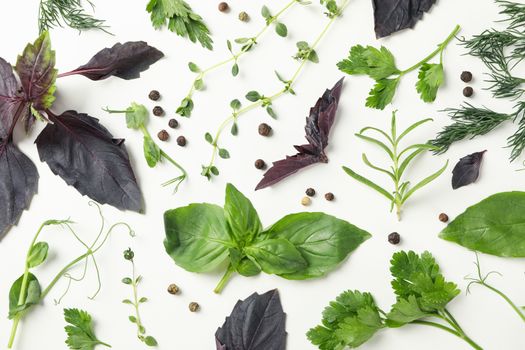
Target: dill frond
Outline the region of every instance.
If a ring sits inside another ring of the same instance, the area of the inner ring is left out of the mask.
[[[105,21],[98,19],[87,13],[85,9],[83,8],[81,0],[40,0],[38,22],[40,34],[41,33],[55,27],[62,27],[65,25],[80,31],[95,29],[106,31],[107,26],[104,25]],[[93,4],[90,0],[86,0],[89,5],[94,8]]]

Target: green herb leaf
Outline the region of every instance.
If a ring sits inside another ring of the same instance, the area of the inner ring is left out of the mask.
[[[17,279],[12,285],[9,292],[9,311],[8,318],[12,319],[18,315],[21,312],[35,304],[40,302],[41,293],[41,289],[40,284],[38,280],[32,273],[27,273],[27,282],[24,295],[22,295],[22,286],[24,279],[24,275]],[[20,299],[23,302],[19,303]]]
[[[277,115],[271,106],[268,106],[266,109],[266,110],[269,116],[270,115],[273,119],[277,119]]]
[[[324,350],[333,349],[355,348],[358,347],[367,341],[379,330],[384,327],[378,308],[371,294],[357,291],[346,291],[337,297],[323,312],[323,317],[322,324],[310,330],[307,334],[308,339],[315,345]]]
[[[440,238],[456,243],[468,249],[502,257],[525,257],[525,243],[523,239],[525,232],[525,225],[523,221],[523,206],[525,206],[525,192],[504,192],[495,194],[468,208],[448,225],[440,234]]]
[[[153,141],[151,137],[147,136],[144,136],[143,143],[143,149],[145,158],[149,167],[155,167],[157,164],[161,159],[161,151],[158,145]]]
[[[345,221],[323,213],[298,213],[286,216],[277,222],[261,235],[273,238],[284,238],[291,242],[299,251],[309,265],[304,269],[281,276],[288,279],[306,279],[320,277],[334,269],[353,251],[366,240],[372,236],[368,233]]]
[[[202,79],[198,79],[194,81],[194,88],[199,91],[203,90],[204,88],[204,83]]]
[[[188,97],[185,97],[181,102],[180,106],[177,108],[176,113],[184,117],[190,117],[192,111],[194,107],[194,104],[192,99]]]
[[[275,29],[277,34],[282,37],[286,37],[288,35],[288,31],[287,27],[284,23],[278,22],[276,25]]]
[[[418,77],[418,81],[416,85],[416,88],[421,97],[422,100],[427,103],[435,101],[439,87],[443,84],[444,78],[443,64],[430,64],[426,63],[421,66]]]
[[[231,72],[234,77],[238,75],[239,73],[239,67],[237,63],[235,63],[232,67]]]
[[[272,274],[290,274],[295,272],[304,270],[308,265],[306,261],[296,247],[286,239],[278,238],[273,239],[267,239],[249,246],[245,248],[246,254],[258,264],[265,273]]]
[[[40,265],[47,259],[49,247],[48,243],[44,242],[39,242],[32,246],[28,256],[26,262],[29,268],[33,268]]]
[[[238,111],[241,107],[242,106],[240,101],[237,99],[235,99],[230,102],[230,103],[231,108],[235,111]]]
[[[233,122],[232,127],[231,125],[231,129],[230,131],[233,136],[239,135],[238,134],[238,126],[236,122]]]
[[[182,0],[150,0],[146,9],[151,15],[151,19],[154,29],[160,29],[166,25],[171,32],[176,32],[179,36],[188,38],[193,42],[199,41],[202,46],[212,51],[213,41],[210,36],[210,32],[203,20],[201,16],[193,12],[189,4]]]
[[[373,88],[370,92],[368,97],[366,101],[366,106],[372,108],[383,110],[387,105],[391,103],[393,99],[399,82],[399,78],[395,79],[382,79],[377,81]]]
[[[143,105],[132,102],[130,107],[126,109],[126,114],[125,112],[126,119],[126,123],[128,128],[137,130],[146,125],[149,116],[149,112],[147,108]]]
[[[245,97],[248,101],[253,102],[259,101],[262,97],[257,91],[251,91],[247,93]]]
[[[70,349],[83,350],[94,350],[97,345],[102,345],[107,347],[111,346],[98,340],[94,332],[91,316],[85,311],[77,309],[64,309],[64,313],[65,321],[69,324],[65,328],[68,338],[66,339],[66,343]]]
[[[263,5],[262,9],[261,10],[261,14],[263,18],[268,19],[272,17],[271,13],[269,9],[266,5]]]
[[[228,150],[223,148],[219,148],[218,152],[219,156],[223,159],[229,159],[230,157],[229,151]]]
[[[148,346],[152,346],[151,347],[159,345],[158,344],[158,343],[154,337],[150,336],[146,336],[144,339],[144,343]]]
[[[198,73],[201,72],[200,68],[197,66],[198,65],[192,62],[189,62],[188,65],[190,71],[194,73]]]
[[[364,74],[368,75],[370,69],[367,60],[366,54],[367,49],[361,45],[355,45],[350,50],[349,57],[341,61],[337,64],[338,68],[343,72],[350,75],[359,75]]]
[[[219,266],[228,256],[228,248],[233,245],[228,234],[227,224],[224,210],[219,206],[208,204],[190,204],[189,206],[183,207],[177,209],[166,211],[164,215],[164,220],[166,232],[166,237],[164,244],[166,251],[178,265],[189,271],[196,272],[202,272],[209,271]]]
[[[213,139],[212,135],[208,132],[206,132],[205,135],[205,139],[209,144],[213,144]]]
[[[256,236],[262,231],[262,225],[257,212],[248,198],[247,198],[231,184],[227,184],[226,189],[225,201],[224,208],[227,222],[236,241],[243,244],[251,243]]]

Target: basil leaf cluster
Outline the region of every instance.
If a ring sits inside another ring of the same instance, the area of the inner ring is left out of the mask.
[[[227,184],[224,207],[206,203],[197,203],[166,211],[164,215],[166,237],[164,243],[166,251],[178,265],[189,271],[200,273],[216,269],[226,262],[228,266],[224,276],[214,291],[219,294],[234,273],[246,276],[253,276],[262,272],[278,275],[286,279],[299,280],[321,277],[336,267],[353,251],[372,235],[367,232],[345,221],[323,213],[299,213],[287,215],[265,230],[251,201],[232,185]]]

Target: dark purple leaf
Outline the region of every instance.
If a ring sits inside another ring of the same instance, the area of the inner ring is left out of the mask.
[[[477,152],[461,158],[454,168],[453,170],[452,185],[453,189],[457,189],[475,182],[479,178],[480,167],[483,157],[483,156],[486,151]]]
[[[41,112],[51,107],[55,99],[54,94],[56,89],[55,82],[57,75],[57,70],[54,68],[55,64],[55,53],[51,48],[51,41],[48,33],[44,32],[33,44],[28,44],[24,50],[23,54],[18,57],[15,69],[20,79],[25,96],[26,101],[31,103],[34,109]]]
[[[66,111],[60,116],[48,115],[53,124],[48,124],[37,138],[36,142],[40,159],[48,164],[53,173],[63,178],[67,184],[75,187],[82,195],[86,195],[102,204],[106,203],[122,210],[142,211],[143,207],[142,196],[133,171],[130,164],[128,155],[122,139],[114,139],[110,132],[100,124],[96,118],[74,111]]]
[[[286,349],[286,332],[285,327],[286,315],[283,311],[278,292],[277,290],[271,290],[264,294],[260,295],[255,293],[243,301],[238,301],[235,306],[230,316],[226,318],[225,324],[217,330],[216,335],[217,350],[282,350]]]
[[[16,224],[23,211],[28,208],[32,198],[37,191],[38,187],[38,173],[34,163],[11,142],[5,142],[0,147],[0,203],[2,203],[0,214],[0,236],[4,235],[10,227]]]
[[[7,139],[9,138],[11,128],[15,120],[16,114],[24,112],[20,110],[25,104],[22,97],[18,91],[20,87],[13,72],[12,66],[2,58],[0,58],[0,138]]]
[[[436,0],[372,0],[373,4],[375,21],[375,27],[376,37],[379,38],[385,37],[403,29],[409,28],[413,28],[418,21],[423,17],[424,13],[429,11],[432,6],[436,3]]]
[[[119,43],[115,44],[112,48],[106,48],[97,53],[88,63],[70,72],[59,75],[66,76],[77,74],[82,75],[92,80],[102,80],[112,76],[116,76],[128,80],[140,77],[140,73],[146,70],[165,55],[162,52],[142,41],[136,42],[127,42],[123,44]]]
[[[272,167],[263,175],[263,179],[256,185],[256,190],[262,189],[272,185],[295,173],[299,170],[305,167],[319,162],[326,163],[328,159],[324,151],[328,144],[329,134],[334,121],[340,98],[344,78],[337,82],[335,86],[330,90],[327,89],[323,95],[311,109],[309,115],[306,119],[305,133],[308,144],[299,146],[294,146],[299,153],[293,156],[287,156],[285,159],[274,162]]]

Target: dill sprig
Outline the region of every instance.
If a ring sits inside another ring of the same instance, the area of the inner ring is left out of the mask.
[[[92,29],[97,29],[106,31],[107,26],[104,25],[105,21],[96,18],[86,12],[82,5],[81,0],[40,0],[38,22],[40,34],[41,33],[55,27],[63,27],[64,24],[72,28],[82,31]],[[89,5],[94,9],[94,5],[90,0],[86,0]]]
[[[523,98],[525,94],[525,78],[514,76],[513,71],[525,58],[525,5],[503,0],[495,0],[501,8],[500,13],[504,18],[498,22],[507,24],[505,30],[488,29],[469,39],[460,40],[470,55],[479,58],[489,70],[486,82],[490,84],[487,88],[495,98],[503,98],[515,101]],[[444,128],[430,143],[438,148],[436,153],[444,153],[455,142],[465,139],[470,139],[488,133],[504,122],[509,120],[518,124],[518,130],[508,138],[508,147],[512,149],[510,159],[512,161],[519,157],[525,149],[525,101],[517,101],[512,113],[502,113],[483,107],[477,107],[466,104],[457,109],[446,109],[454,123]]]

